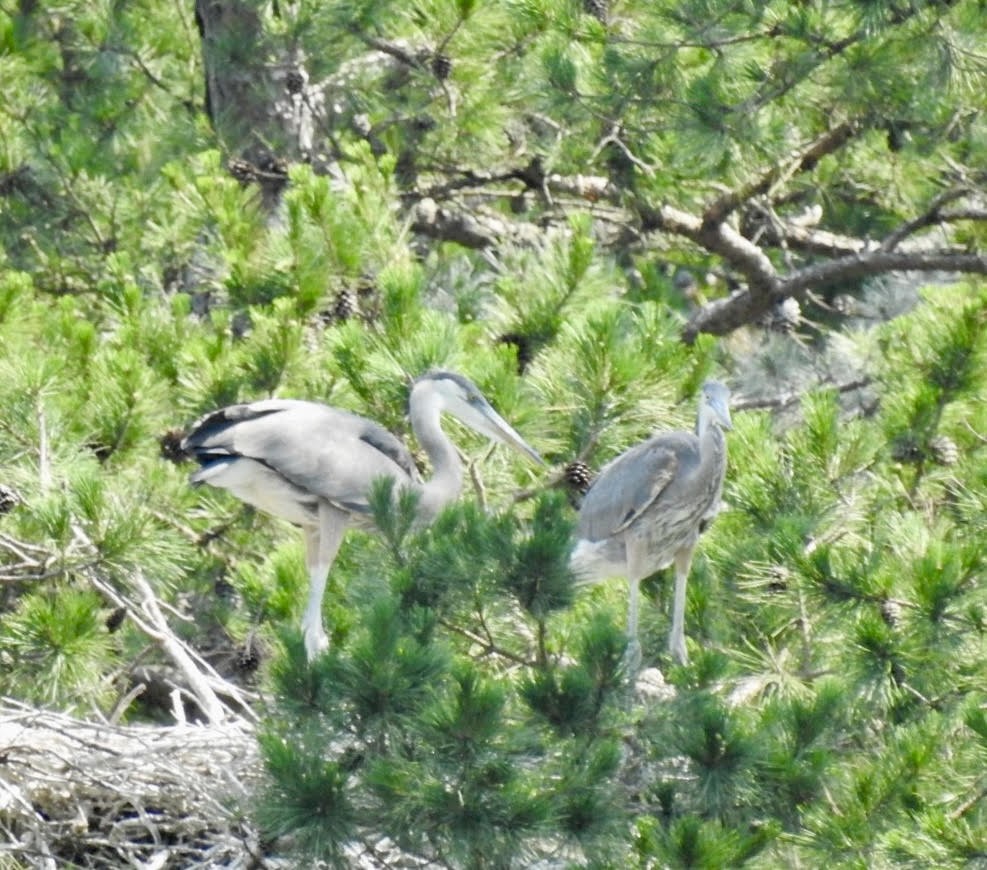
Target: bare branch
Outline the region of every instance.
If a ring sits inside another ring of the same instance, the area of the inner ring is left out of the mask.
[[[537,227],[512,223],[500,215],[444,206],[429,197],[418,202],[412,212],[411,225],[414,230],[432,238],[455,242],[469,248],[480,249],[492,247],[505,240],[534,242],[541,235]]]
[[[140,608],[136,607],[109,584],[90,573],[89,581],[99,592],[116,606],[125,608],[134,625],[150,638],[158,643],[184,677],[197,703],[209,721],[216,724],[231,719],[231,714],[219,699],[218,692],[236,701],[240,708],[240,714],[250,720],[256,718],[242,690],[222,678],[188,646],[172,632],[159,608],[158,603],[147,581],[140,574],[133,579],[143,599]]]
[[[874,243],[862,238],[843,235],[814,227],[799,226],[783,220],[766,222],[758,227],[760,244],[781,245],[800,252],[831,257],[844,257],[854,255],[873,247]],[[900,243],[905,237],[933,224],[952,223],[966,220],[973,221],[987,221],[987,209],[969,207],[929,212],[908,222],[896,230],[876,247],[883,250],[899,249]]]
[[[798,270],[786,279],[779,281],[771,294],[744,289],[738,290],[725,299],[717,300],[705,306],[696,313],[683,330],[683,339],[692,342],[699,333],[726,334],[742,325],[753,322],[768,311],[772,304],[788,296],[800,300],[808,291],[836,283],[852,281],[892,271],[912,271],[987,274],[987,255],[964,253],[953,251],[887,251],[875,249],[827,262],[814,264]]]
[[[939,222],[948,223],[968,220],[975,221],[987,222],[987,208],[979,207],[969,207],[941,211],[938,216]]]
[[[934,198],[928,209],[922,214],[903,224],[885,238],[881,245],[881,249],[885,251],[892,251],[907,237],[924,228],[942,220],[941,213],[942,206],[960,199],[969,193],[968,189],[961,187],[946,191]]]
[[[710,226],[717,225],[740,206],[754,197],[768,193],[772,188],[800,172],[811,171],[821,158],[838,150],[861,129],[859,124],[853,121],[845,121],[832,128],[794,154],[788,164],[772,166],[757,178],[741,188],[727,192],[711,203],[703,213],[703,224]]]
[[[500,172],[482,171],[472,169],[456,170],[456,176],[447,180],[424,189],[417,194],[415,198],[421,197],[440,200],[458,191],[484,187],[518,179],[520,170],[509,170]]]
[[[855,256],[812,265],[799,270],[783,281],[779,289],[783,297],[792,296],[799,299],[808,290],[894,271],[946,272],[957,273],[987,274],[987,255],[950,250],[912,251],[889,252],[881,249],[863,252]]]
[[[780,410],[800,403],[805,395],[804,389],[796,392],[786,392],[772,396],[757,398],[738,397],[731,402],[731,411],[762,410]],[[861,377],[842,383],[829,383],[822,381],[817,385],[821,387],[830,387],[841,393],[850,392],[867,387],[871,382],[870,377]]]
[[[642,218],[646,229],[667,231],[689,238],[710,252],[719,255],[730,265],[746,277],[755,295],[769,297],[777,291],[779,280],[776,270],[764,251],[725,222],[711,224],[694,215],[671,206],[664,205],[656,209],[646,207],[642,209]]]
[[[794,251],[831,257],[842,257],[854,255],[866,249],[868,245],[867,240],[835,233],[815,227],[796,226],[785,221],[777,222],[765,222],[761,230],[761,243],[768,245],[784,245]]]
[[[586,176],[579,174],[572,176],[563,176],[556,173],[547,175],[546,181],[549,191],[568,194],[590,202],[596,202],[600,200],[616,200],[619,195],[619,190],[608,178],[601,176]]]
[[[406,45],[372,36],[355,27],[351,29],[351,33],[359,39],[368,47],[381,52],[395,59],[404,65],[413,68],[424,69],[426,52],[416,53],[409,51]]]

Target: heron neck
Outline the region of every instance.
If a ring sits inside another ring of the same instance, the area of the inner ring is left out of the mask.
[[[700,428],[699,440],[700,460],[698,473],[706,479],[715,482],[715,493],[713,497],[713,503],[719,503],[719,495],[726,469],[726,441],[725,436],[719,425],[714,422]]]
[[[435,515],[439,510],[458,496],[462,487],[463,475],[462,464],[455,446],[441,428],[440,414],[437,408],[432,407],[415,416],[412,421],[416,436],[429,458],[432,468],[432,475],[421,487],[421,511],[430,516]]]

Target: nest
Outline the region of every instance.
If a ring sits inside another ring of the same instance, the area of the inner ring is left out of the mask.
[[[261,766],[251,727],[240,719],[206,725],[138,726],[83,721],[63,714],[41,711],[4,698],[0,703],[0,841],[0,864],[11,857],[18,866],[35,868],[96,867],[186,868],[262,866],[258,832],[236,811],[239,802],[255,785]]]

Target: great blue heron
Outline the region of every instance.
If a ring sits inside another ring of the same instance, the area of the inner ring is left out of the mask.
[[[661,433],[631,448],[605,466],[589,489],[580,508],[576,543],[570,559],[575,575],[588,582],[624,575],[629,582],[628,633],[631,646],[629,657],[635,670],[641,656],[637,639],[639,583],[657,570],[674,563],[676,572],[669,650],[679,663],[687,663],[684,629],[686,584],[695,545],[702,530],[719,509],[726,464],[726,445],[722,429],[730,429],[729,392],[722,384],[710,381],[702,387],[696,432],[676,431]]]
[[[494,409],[470,380],[455,373],[436,371],[416,379],[410,394],[409,409],[412,428],[431,461],[434,476],[423,482],[407,449],[397,437],[371,420],[340,409],[308,401],[275,399],[232,405],[210,413],[196,422],[181,444],[202,466],[189,478],[194,485],[204,483],[227,490],[246,503],[303,528],[310,585],[308,602],[301,624],[307,654],[311,661],[328,643],[321,619],[321,605],[327,578],[347,527],[374,528],[368,499],[374,481],[386,476],[417,493],[419,517],[427,522],[460,493],[463,473],[458,451],[441,428],[440,413],[448,412],[479,433],[500,440],[540,463],[542,459]]]

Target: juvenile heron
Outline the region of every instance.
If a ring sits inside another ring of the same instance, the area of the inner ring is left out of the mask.
[[[641,656],[637,638],[639,583],[657,570],[674,563],[676,572],[669,650],[678,663],[687,663],[684,629],[686,584],[693,552],[701,531],[718,511],[726,466],[726,444],[722,429],[731,429],[728,388],[711,380],[702,387],[696,432],[676,431],[658,434],[626,451],[604,467],[586,494],[579,513],[576,544],[571,555],[572,570],[584,581],[596,581],[624,575],[629,582],[628,633],[631,645],[629,657],[636,668]]]
[[[407,449],[398,438],[375,422],[347,411],[308,401],[273,399],[229,406],[208,414],[195,423],[181,446],[202,465],[190,478],[192,484],[206,483],[229,491],[238,498],[260,510],[301,527],[306,541],[306,561],[310,584],[308,601],[301,625],[307,654],[310,660],[328,645],[321,618],[321,605],[329,571],[348,527],[374,529],[369,500],[372,483],[385,476],[418,493],[419,520],[428,522],[461,492],[463,468],[456,448],[441,428],[441,412],[448,412],[479,433],[503,442],[540,463],[538,453],[495,411],[472,382],[459,374],[437,371],[418,378],[411,389],[409,407],[412,429],[431,461],[434,476],[423,482]]]

